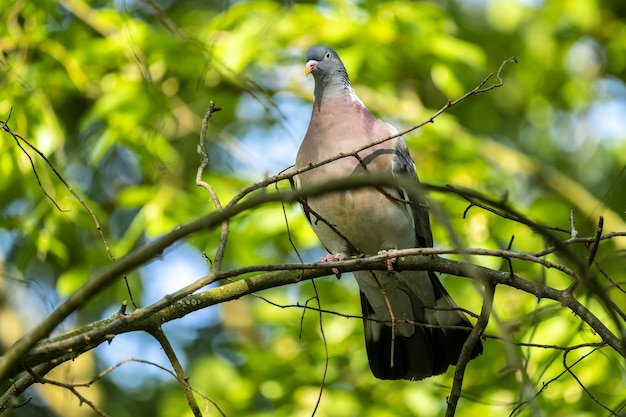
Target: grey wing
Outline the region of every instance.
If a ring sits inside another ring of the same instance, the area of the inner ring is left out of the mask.
[[[404,200],[410,202],[406,206],[413,220],[414,227],[418,243],[420,247],[433,247],[432,233],[430,225],[427,201],[423,196],[419,189],[415,192],[414,190],[408,191],[404,189],[399,190]],[[399,138],[396,142],[395,152],[392,165],[392,171],[393,175],[404,176],[415,179],[416,183],[419,184],[419,180],[416,171],[415,164],[403,139]]]

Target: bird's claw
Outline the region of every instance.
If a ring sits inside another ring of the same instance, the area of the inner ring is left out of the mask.
[[[323,262],[329,262],[340,261],[344,259],[344,258],[343,254],[339,253],[335,253],[337,254],[328,254],[326,255],[321,257],[320,261]],[[332,272],[336,275],[337,279],[341,279],[341,274],[337,268],[331,268]]]
[[[386,260],[387,266],[388,271],[393,272],[395,271],[393,265],[396,261],[396,257],[391,257],[393,258],[389,258]],[[395,249],[391,249],[387,250],[382,250],[377,253],[380,255],[387,255],[392,253],[395,252]]]

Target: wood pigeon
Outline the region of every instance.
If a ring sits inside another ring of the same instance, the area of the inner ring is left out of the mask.
[[[457,362],[463,345],[473,327],[432,271],[391,271],[354,271],[360,290],[365,338],[370,367],[375,377],[382,379],[399,379],[418,380],[442,373]],[[303,208],[313,229],[327,250],[338,257],[376,254],[382,251],[418,247],[431,247],[433,243],[427,208],[423,199],[402,189],[372,187],[323,194],[303,201]],[[337,53],[330,47],[318,45],[307,50],[305,74],[313,74],[315,82],[313,107],[309,126],[296,158],[296,170],[343,153],[349,154],[363,146],[399,133],[394,127],[380,120],[369,111],[356,95],[344,66]],[[418,181],[414,163],[403,139],[399,137],[359,152],[358,157],[342,158],[299,174],[296,179],[298,186],[306,186],[336,178],[371,172],[410,177]],[[479,341],[472,354],[472,359],[482,353],[482,345]]]

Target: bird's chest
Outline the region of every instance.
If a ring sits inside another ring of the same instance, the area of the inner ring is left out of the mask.
[[[381,191],[375,188],[360,189],[334,192],[311,198],[307,201],[309,219],[314,230],[326,248],[333,253],[343,253],[349,255],[365,254],[372,255],[383,249],[414,247],[415,243],[412,220],[404,204],[392,198],[391,192]]]
[[[413,247],[415,242],[412,219],[405,205],[391,197],[398,193],[393,190],[384,193],[375,188],[366,188],[332,192],[309,198],[305,209],[314,230],[326,248],[333,253],[358,254],[374,254],[383,249]],[[391,135],[388,128],[356,104],[354,113],[335,111],[330,103],[322,106],[323,112],[314,111],[310,125],[297,157],[296,168],[301,169],[330,159],[330,161],[298,175],[298,181],[303,187],[357,174],[380,173],[391,175],[396,143],[392,140],[370,147],[355,154],[356,149]]]

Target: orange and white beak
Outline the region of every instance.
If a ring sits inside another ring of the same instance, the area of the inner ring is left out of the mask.
[[[317,65],[318,65],[319,61],[315,60],[310,60],[306,63],[305,70],[305,75],[307,76],[312,73],[313,69],[314,71]]]

